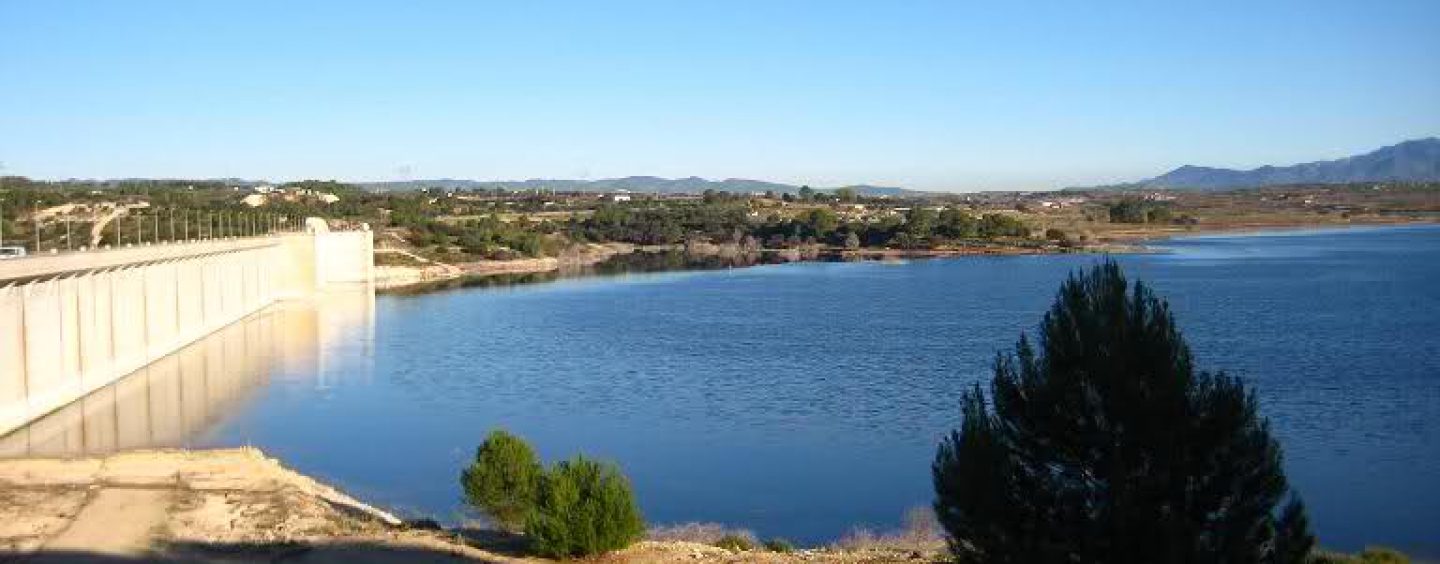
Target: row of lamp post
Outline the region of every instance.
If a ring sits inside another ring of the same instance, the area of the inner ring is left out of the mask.
[[[301,226],[294,218],[266,212],[203,212],[199,210],[181,210],[167,207],[169,242],[263,235],[300,230]],[[39,254],[42,249],[42,230],[44,226],[38,214],[38,206],[43,202],[37,201],[32,206],[33,253]],[[137,213],[132,216],[134,229],[130,242],[137,245],[146,243],[145,216]],[[161,242],[161,211],[149,214],[150,242]],[[71,219],[68,213],[63,215],[65,250],[70,251],[74,249]],[[115,247],[124,244],[126,239],[122,231],[123,218],[117,216],[110,222],[114,224],[113,236]],[[5,246],[4,217],[5,201],[0,199],[0,247]],[[57,245],[50,250],[59,251]]]

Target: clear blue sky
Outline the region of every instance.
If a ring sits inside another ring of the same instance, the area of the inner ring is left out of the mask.
[[[90,2],[0,0],[0,173],[46,178],[155,177],[333,178],[347,180],[450,177],[479,179],[598,178],[631,175],[739,177],[824,185],[866,182],[930,189],[1043,189],[1142,178],[1188,163],[1240,167],[1338,157],[1440,132],[1440,1],[1151,2],[691,1],[619,2]]]

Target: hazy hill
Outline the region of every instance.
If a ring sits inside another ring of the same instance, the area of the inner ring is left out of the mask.
[[[1137,183],[1144,187],[1167,188],[1220,189],[1290,184],[1319,184],[1382,181],[1440,181],[1440,138],[1430,138],[1407,141],[1364,154],[1340,159],[1299,164],[1291,166],[1265,166],[1249,170],[1239,170],[1186,165],[1159,176]]]
[[[551,190],[566,192],[611,192],[622,190],[637,192],[669,194],[698,194],[708,190],[725,191],[735,193],[760,193],[771,191],[778,193],[796,193],[800,186],[756,180],[740,179],[709,180],[695,176],[671,179],[651,176],[632,176],[622,178],[591,180],[557,179],[532,179],[520,181],[484,181],[457,179],[439,179],[362,183],[363,187],[384,190],[414,190],[422,188],[461,189]],[[866,185],[848,186],[864,196],[894,196],[917,195],[922,193],[901,188]],[[817,188],[820,191],[832,191],[839,188]]]

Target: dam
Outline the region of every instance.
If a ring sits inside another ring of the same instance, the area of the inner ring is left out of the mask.
[[[39,256],[0,262],[0,436],[24,426],[185,347],[281,301],[312,298],[332,290],[373,283],[373,237],[371,231],[330,231],[322,220],[311,219],[304,232],[227,239],[162,244]]]

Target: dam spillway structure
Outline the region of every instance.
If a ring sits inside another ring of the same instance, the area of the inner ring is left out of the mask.
[[[369,230],[331,231],[323,220],[311,218],[304,232],[215,240],[146,245],[105,250],[37,256],[0,262],[0,436],[5,434],[120,379],[181,348],[280,301],[309,298],[333,286],[373,284],[373,235]]]

